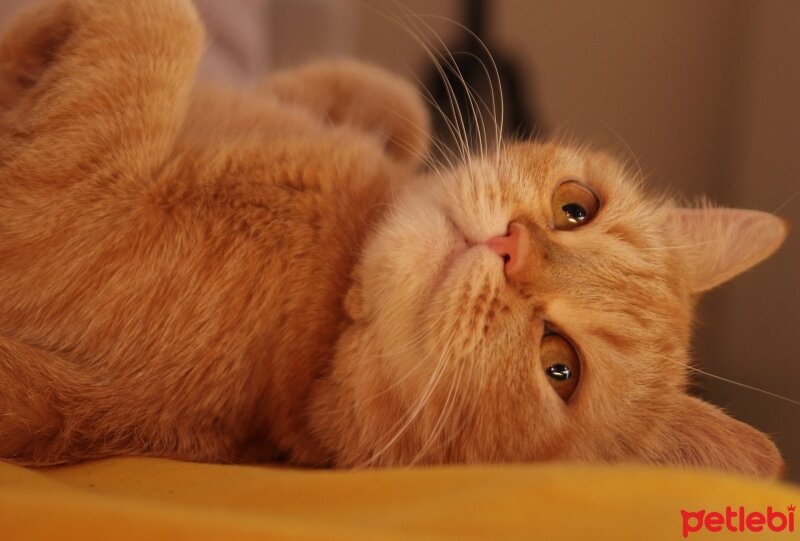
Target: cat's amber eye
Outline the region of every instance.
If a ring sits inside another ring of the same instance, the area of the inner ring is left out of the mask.
[[[561,183],[556,189],[552,198],[552,209],[555,228],[559,230],[570,230],[581,226],[591,221],[599,209],[600,201],[593,191],[577,181],[571,180]]]
[[[581,369],[579,356],[569,341],[557,334],[548,331],[543,337],[540,350],[540,357],[548,382],[564,401],[568,400],[574,392],[580,379]]]

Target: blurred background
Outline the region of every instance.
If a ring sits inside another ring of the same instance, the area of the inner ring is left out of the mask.
[[[720,205],[753,208],[780,214],[795,226],[782,250],[762,265],[707,295],[701,303],[695,337],[696,367],[720,377],[800,401],[800,203],[800,2],[793,0],[605,0],[485,0],[197,0],[212,41],[201,71],[202,77],[247,83],[269,71],[323,56],[354,56],[376,63],[425,85],[435,97],[442,93],[430,59],[419,43],[420,22],[407,12],[418,14],[425,25],[455,52],[476,47],[460,24],[468,25],[486,41],[501,65],[509,111],[505,122],[515,132],[547,137],[562,136],[604,148],[640,166],[653,190],[683,194],[689,201],[704,195]],[[787,461],[789,479],[800,482],[800,406],[712,377],[697,375],[697,393],[774,437]],[[28,1],[0,0],[0,21],[18,5]],[[457,56],[468,71],[468,55]]]

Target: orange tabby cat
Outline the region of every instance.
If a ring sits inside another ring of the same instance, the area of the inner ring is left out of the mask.
[[[697,295],[761,261],[780,245],[787,227],[775,216],[754,211],[680,208],[644,196],[627,170],[603,154],[551,144],[517,144],[435,175],[414,174],[427,146],[427,117],[412,87],[378,70],[351,63],[319,64],[275,76],[250,92],[192,88],[193,75],[203,41],[201,27],[189,0],[55,0],[17,20],[0,45],[0,458],[26,464],[54,464],[117,454],[153,455],[201,461],[283,460],[292,464],[339,466],[565,460],[696,465],[767,476],[778,475],[783,462],[769,438],[686,393],[690,325]]]

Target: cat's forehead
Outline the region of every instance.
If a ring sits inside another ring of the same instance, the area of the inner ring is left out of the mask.
[[[614,225],[631,228],[649,236],[658,234],[662,204],[658,198],[653,198],[642,189],[641,176],[636,171],[610,154],[588,148],[562,145],[557,143],[524,142],[512,144],[503,149],[496,160],[488,162],[496,183],[505,193],[506,199],[524,207],[514,211],[524,210],[544,216],[548,213],[554,190],[565,181],[574,180],[588,187],[597,195],[601,207],[596,226],[610,227]]]
[[[627,168],[619,160],[607,153],[587,148],[561,145],[556,143],[544,143],[528,142],[510,145],[501,152],[500,166],[506,173],[519,175],[531,181],[547,183],[569,178],[585,182],[595,189],[615,194],[620,188],[639,193],[638,187],[631,179]]]

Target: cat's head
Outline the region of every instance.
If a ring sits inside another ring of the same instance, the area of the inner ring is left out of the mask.
[[[316,429],[342,466],[454,462],[516,462],[553,459],[611,462],[630,461],[704,466],[760,475],[777,475],[783,464],[775,447],[765,435],[686,393],[693,308],[698,294],[736,275],[771,254],[783,240],[787,229],[780,219],[762,212],[706,208],[689,210],[643,195],[633,174],[604,154],[552,144],[513,144],[492,158],[475,158],[462,167],[418,179],[395,194],[390,211],[366,244],[345,306],[353,322],[340,341],[333,373],[316,397]]]

